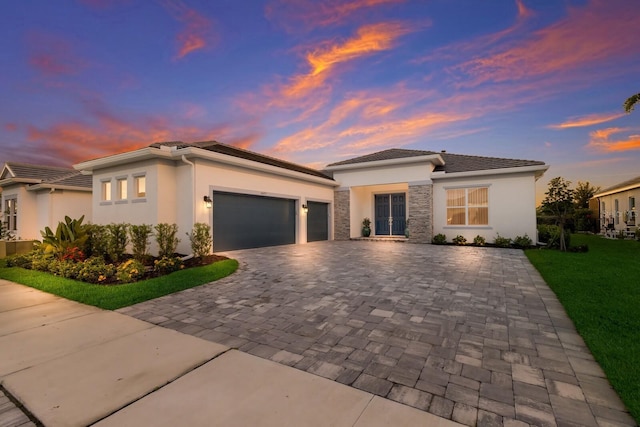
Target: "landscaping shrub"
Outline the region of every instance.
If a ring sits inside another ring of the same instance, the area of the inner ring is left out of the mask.
[[[89,236],[87,232],[87,226],[82,224],[84,215],[77,220],[65,215],[64,222],[58,223],[55,233],[47,226],[44,230],[40,232],[43,238],[41,248],[45,254],[51,254],[61,260],[63,255],[69,248],[76,247],[83,251]]]
[[[86,257],[83,251],[79,247],[73,246],[75,247],[70,247],[66,248],[62,254],[62,260],[65,261],[80,262],[85,261]]]
[[[486,243],[486,239],[483,237],[479,235],[478,234],[475,238],[474,236],[473,244],[477,246],[484,246]]]
[[[87,257],[97,257],[108,258],[108,239],[106,225],[90,224],[87,227],[87,232],[89,236],[87,243],[87,249],[86,253]]]
[[[142,262],[148,254],[148,250],[150,243],[150,237],[152,233],[152,226],[147,224],[140,225],[130,225],[129,229],[129,233],[132,245],[132,251],[134,258]]]
[[[163,257],[159,259],[154,261],[154,270],[160,275],[165,275],[171,273],[180,269],[183,267],[182,260],[178,257]]]
[[[195,223],[191,233],[185,233],[189,238],[191,244],[191,248],[194,255],[199,258],[203,258],[210,253],[212,244],[211,228],[208,224],[202,223]]]
[[[77,279],[94,284],[101,283],[109,280],[115,276],[116,268],[111,264],[106,264],[102,257],[90,257],[82,263],[82,267],[78,273]]]
[[[540,242],[545,242],[548,248],[556,249],[560,249],[560,227],[553,225],[538,225],[538,238]],[[570,233],[565,232],[565,244],[568,249],[570,245]]]
[[[114,262],[121,260],[126,250],[126,247],[128,243],[128,234],[127,232],[129,225],[125,223],[112,223],[105,226],[107,231],[106,235],[107,241],[107,252],[110,259]]]
[[[447,240],[445,235],[441,233],[437,234],[432,238],[432,243],[434,244],[441,245],[446,244]]]
[[[498,234],[494,241],[494,244],[498,247],[500,247],[505,248],[510,247],[512,242],[510,238],[502,237]]]
[[[130,259],[117,267],[116,276],[119,281],[125,283],[135,282],[143,277],[145,272],[145,266],[139,261],[135,259]]]
[[[532,239],[526,234],[523,236],[516,236],[513,240],[513,246],[517,248],[524,249],[528,248],[532,246]]]
[[[168,257],[172,257],[176,251],[177,246],[180,240],[177,237],[178,227],[176,224],[160,223],[155,226],[155,236],[159,249],[159,258]]]
[[[22,268],[31,269],[32,265],[33,258],[37,251],[33,251],[25,254],[15,255],[7,258],[6,263],[7,267],[18,267]]]
[[[50,272],[50,266],[54,258],[51,254],[46,253],[42,252],[36,252],[32,257],[32,262],[31,269],[46,272]]]
[[[83,262],[76,262],[69,260],[62,260],[52,259],[52,260],[49,266],[49,271],[53,274],[62,277],[71,279],[75,279],[78,277],[79,273],[83,266]]]
[[[457,245],[464,245],[467,241],[465,237],[461,235],[458,235],[452,239],[453,243],[454,243]]]

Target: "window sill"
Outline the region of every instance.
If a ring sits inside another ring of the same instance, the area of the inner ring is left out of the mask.
[[[134,199],[130,202],[135,203],[145,203],[147,202],[146,198],[141,198],[139,199]]]
[[[119,200],[115,201],[115,204],[127,204],[128,202],[128,200]]]
[[[493,229],[493,227],[488,225],[447,225],[442,228],[447,229],[474,229],[485,230],[489,230]]]
[[[100,204],[101,206],[112,205],[112,202],[110,201],[101,201]]]

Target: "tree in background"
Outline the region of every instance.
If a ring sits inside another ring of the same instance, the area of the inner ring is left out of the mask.
[[[590,185],[589,181],[583,182],[579,180],[574,192],[574,197],[577,208],[589,208],[589,201],[594,195],[600,191],[600,187],[595,187]]]
[[[565,239],[565,232],[564,228],[567,220],[572,214],[574,209],[574,190],[570,189],[571,182],[561,177],[555,177],[549,183],[548,191],[545,194],[545,198],[542,202],[542,206],[546,212],[553,217],[560,228],[560,251],[567,251]]]
[[[640,100],[640,93],[638,93],[630,97],[624,102],[624,106],[625,112],[630,113],[634,108],[635,104],[639,102]]]

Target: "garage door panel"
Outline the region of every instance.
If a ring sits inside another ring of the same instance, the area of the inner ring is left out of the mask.
[[[308,209],[307,216],[307,241],[311,242],[315,241],[328,240],[328,204],[319,202],[307,202]]]
[[[213,227],[214,251],[221,251],[290,244],[295,243],[295,200],[233,193],[213,192]]]

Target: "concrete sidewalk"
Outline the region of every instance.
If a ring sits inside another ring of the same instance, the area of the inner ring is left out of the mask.
[[[82,426],[95,424],[100,426],[247,425],[279,426],[284,425],[319,426],[379,426],[394,425],[455,426],[459,424],[413,408],[304,372],[120,314],[76,303],[0,279],[0,384],[40,422],[47,426]],[[34,425],[9,399],[0,394],[0,426]]]

